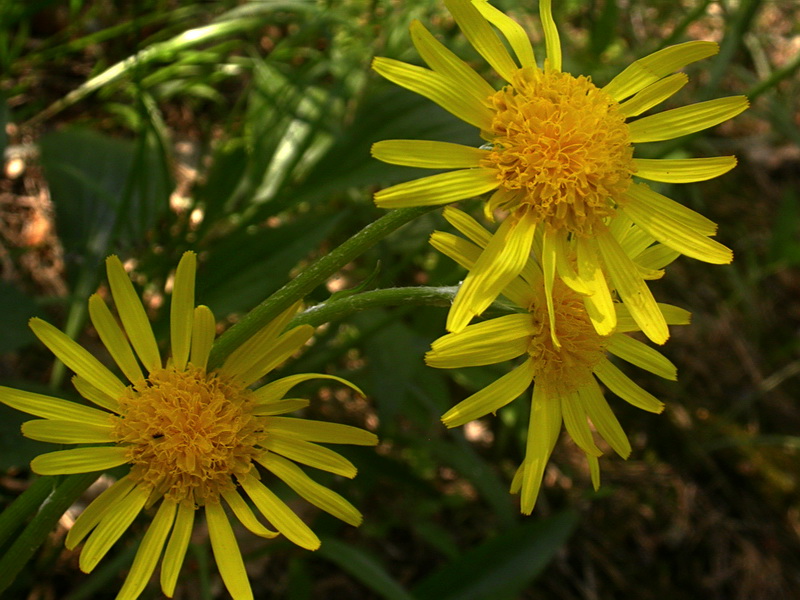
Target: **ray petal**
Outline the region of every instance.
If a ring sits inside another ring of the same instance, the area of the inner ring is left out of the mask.
[[[270,453],[266,453],[257,459],[259,463],[272,472],[306,500],[337,518],[356,527],[360,525],[363,519],[361,513],[348,501],[338,494],[313,480],[295,464],[277,455]]]
[[[445,4],[460,28],[471,44],[496,72],[507,81],[511,82],[518,68],[502,43],[487,21],[470,0],[445,0]]]
[[[84,348],[52,325],[38,318],[34,318],[28,323],[35,335],[69,368],[88,381],[93,385],[113,398],[117,398],[125,392],[125,386],[114,374]]]
[[[431,100],[458,118],[482,130],[490,130],[492,122],[492,113],[488,106],[469,95],[462,92],[458,81],[439,72],[432,71],[419,66],[411,65],[396,60],[380,57],[375,57],[372,63],[372,68],[379,74],[396,84]]]
[[[165,499],[161,504],[152,522],[148,528],[137,551],[132,565],[123,585],[118,594],[116,600],[136,600],[146,586],[162,553],[164,545],[175,520],[176,502]]]
[[[449,428],[456,427],[496,411],[519,397],[533,383],[532,358],[528,360],[491,384],[459,403],[444,414],[441,418],[443,423]]]
[[[117,256],[113,255],[106,259],[107,276],[118,315],[135,351],[148,372],[154,371],[162,366],[158,346],[151,326],[141,301],[134,288],[132,283],[121,262]]]
[[[237,600],[253,600],[253,595],[240,550],[229,521],[220,503],[206,503],[205,510],[213,554],[225,587],[233,598]]]
[[[499,186],[495,170],[479,167],[441,173],[402,183],[381,190],[374,195],[375,204],[383,208],[400,208],[416,206],[432,206],[444,204],[478,196]]]
[[[196,256],[194,252],[185,252],[182,257],[177,268],[174,279],[170,318],[170,335],[173,364],[177,370],[183,370],[189,358],[194,317],[195,276],[196,270]]]
[[[613,79],[603,89],[619,102],[643,89],[649,85],[689,64],[714,55],[719,51],[719,46],[715,42],[699,41],[692,41],[665,48],[635,61]]]
[[[514,278],[518,276],[525,266],[529,258],[536,226],[534,212],[528,212],[517,220],[509,218],[502,223],[460,287],[448,315],[446,327],[450,331],[456,332],[464,329],[473,317],[482,313]]]
[[[68,420],[77,423],[86,423],[99,426],[105,426],[109,424],[110,414],[106,412],[72,402],[36,393],[0,386],[0,402],[20,411],[36,416],[48,419]]]
[[[635,144],[649,142],[668,140],[704,130],[719,124],[739,114],[748,108],[749,102],[746,96],[730,96],[732,97],[719,98],[665,111],[657,114],[641,118],[629,124],[630,141]]]
[[[439,169],[464,169],[480,166],[483,159],[489,154],[488,150],[481,149],[454,143],[426,140],[385,140],[377,142],[372,146],[371,151],[373,157],[387,163],[413,167]]]
[[[240,484],[262,514],[288,539],[299,546],[311,550],[317,550],[320,545],[320,540],[313,532],[290,508],[265,486],[250,474],[239,479]]]

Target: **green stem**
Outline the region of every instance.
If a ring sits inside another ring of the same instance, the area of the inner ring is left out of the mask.
[[[53,489],[55,480],[51,477],[39,477],[0,514],[0,547],[22,526],[30,514],[35,513]]]
[[[754,86],[747,94],[748,98],[752,101],[763,93],[775,86],[781,81],[793,75],[800,67],[800,52],[798,52],[791,61],[790,61],[783,67],[774,71],[771,75]]]
[[[447,287],[411,287],[380,289],[335,299],[309,308],[296,316],[291,321],[289,327],[293,327],[304,324],[318,326],[328,322],[340,320],[353,314],[367,309],[394,306],[448,306],[452,303],[459,286],[449,286]]]
[[[324,282],[337,271],[363,253],[377,242],[407,223],[437,207],[415,207],[391,211],[356,234],[330,253],[322,257],[306,268],[296,277],[266,299],[220,337],[212,349],[209,361],[209,370],[220,366],[226,357],[234,350],[283,311],[287,309],[295,302],[303,298],[315,288]]]
[[[62,515],[99,476],[100,472],[71,475],[65,478],[51,495],[41,506],[38,513],[17,538],[0,560],[0,594],[9,587],[18,573],[31,558],[53,529],[55,525]]]

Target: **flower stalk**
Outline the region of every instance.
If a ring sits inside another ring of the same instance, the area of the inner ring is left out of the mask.
[[[376,243],[407,223],[433,210],[436,207],[415,207],[392,211],[367,226],[338,247],[306,268],[297,276],[257,306],[236,324],[219,337],[212,350],[209,359],[209,370],[217,367],[237,348],[277,315],[304,297],[338,270],[362,254]]]

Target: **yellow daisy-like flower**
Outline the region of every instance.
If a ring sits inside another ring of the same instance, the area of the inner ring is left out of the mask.
[[[411,24],[411,40],[430,69],[376,57],[372,68],[392,82],[427,97],[466,122],[478,128],[486,144],[478,148],[436,141],[388,140],[373,145],[373,155],[384,162],[417,167],[454,170],[389,187],[375,194],[375,204],[387,208],[444,204],[494,191],[485,207],[489,219],[497,209],[507,215],[463,283],[447,318],[448,331],[462,331],[474,316],[481,314],[525,265],[537,230],[543,236],[542,263],[548,309],[554,313],[553,292],[556,275],[582,296],[592,296],[607,275],[645,334],[652,340],[662,344],[669,336],[667,325],[639,272],[616,244],[607,227],[608,218],[622,212],[654,238],[678,252],[707,262],[722,264],[732,261],[731,250],[709,238],[716,233],[716,224],[634,180],[634,176],[653,181],[680,183],[707,180],[727,172],[737,164],[734,156],[678,160],[654,160],[633,158],[634,144],[673,139],[717,125],[748,108],[745,96],[722,98],[635,118],[675,94],[689,79],[677,69],[717,53],[717,44],[698,40],[665,48],[631,64],[609,83],[599,88],[587,77],[563,73],[559,38],[548,0],[539,1],[547,55],[542,67],[537,65],[531,43],[520,25],[484,0],[444,0],[467,40],[507,83],[498,91],[432,36],[418,21]],[[597,333],[607,335],[615,329],[615,311],[590,316]],[[570,254],[579,254],[577,277],[572,277]],[[513,58],[492,26],[500,31],[517,58]]]
[[[71,550],[88,536],[78,563],[83,572],[91,571],[143,510],[160,502],[117,599],[135,599],[143,591],[163,553],[160,582],[165,595],[172,597],[191,535],[196,511],[203,507],[214,556],[226,588],[236,600],[253,599],[245,567],[224,504],[250,532],[267,539],[281,534],[300,546],[314,551],[321,541],[301,519],[260,480],[257,462],[312,504],[357,527],[363,517],[346,499],[311,479],[295,462],[351,478],[357,473],[353,463],[318,443],[377,444],[374,433],[346,425],[280,416],[309,405],[309,400],[284,397],[294,385],[315,378],[333,379],[360,392],[353,384],[332,375],[301,374],[284,377],[253,390],[249,387],[298,351],[315,332],[311,326],[301,326],[282,332],[299,305],[284,312],[235,351],[218,370],[207,371],[206,366],[215,333],[215,318],[206,306],[194,306],[196,255],[187,251],[177,268],[170,307],[171,358],[164,364],[142,303],[117,256],[106,260],[109,285],[122,327],[98,294],[89,299],[90,318],[107,350],[129,382],[125,383],[80,345],[51,325],[37,318],[29,324],[39,339],[76,374],[72,381],[80,394],[100,409],[40,394],[0,387],[0,402],[43,419],[25,422],[21,429],[28,438],[60,444],[92,444],[36,456],[30,467],[40,475],[87,473],[129,464],[131,471],[96,498],[77,519],[65,542]],[[242,496],[241,490],[277,531],[263,525]]]
[[[435,341],[426,357],[427,365],[438,368],[456,368],[493,364],[524,357],[524,362],[493,383],[464,400],[443,415],[442,420],[447,427],[456,427],[498,410],[525,392],[533,384],[532,404],[525,457],[511,484],[511,493],[521,492],[521,511],[527,515],[532,512],[538,495],[545,467],[561,430],[562,420],[571,437],[587,457],[594,486],[598,488],[600,479],[598,458],[602,453],[594,441],[588,421],[620,456],[627,458],[631,450],[628,440],[604,397],[598,379],[622,399],[643,410],[660,414],[664,405],[621,372],[607,357],[608,353],[667,379],[676,379],[676,367],[655,349],[625,334],[640,329],[627,306],[618,302],[612,304],[617,324],[614,333],[605,337],[597,333],[579,295],[562,281],[556,281],[552,289],[553,325],[546,309],[543,270],[531,257],[517,276],[508,283],[501,293],[524,311],[469,325],[460,332],[447,334]],[[430,241],[436,248],[467,268],[472,267],[490,242],[490,234],[468,215],[448,207],[444,216],[472,242],[448,233],[434,232]],[[646,269],[657,269],[674,258],[655,245],[636,253],[636,264]],[[675,325],[689,323],[689,312],[673,306],[661,304],[656,306],[666,323]],[[639,243],[626,239],[619,244],[629,248]]]

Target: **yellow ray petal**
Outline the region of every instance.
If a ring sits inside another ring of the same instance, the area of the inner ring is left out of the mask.
[[[536,328],[530,315],[526,313],[507,315],[470,325],[459,333],[446,335],[434,341],[431,346],[431,350],[426,356],[426,364],[436,368],[451,368],[465,366],[475,366],[495,363],[513,359],[525,353],[530,338]]]
[[[528,430],[525,456],[523,464],[520,483],[521,501],[521,512],[527,515],[531,514],[538,497],[545,468],[560,433],[562,420],[561,403],[558,398],[550,398],[546,396],[541,386],[534,386],[533,397]]]
[[[132,384],[144,380],[144,376],[132,350],[131,346],[105,302],[96,293],[89,298],[88,306],[91,320],[101,340],[109,352],[112,358]]]
[[[441,73],[391,59],[380,57],[375,57],[372,63],[372,68],[379,74],[396,84],[431,100],[458,118],[482,130],[490,129],[492,121],[492,113],[488,106],[469,95],[462,92],[460,88],[460,81],[451,78]]]
[[[106,258],[107,275],[118,314],[126,333],[142,363],[150,373],[162,366],[157,343],[143,306],[135,290],[131,281],[118,257],[113,255]]]
[[[258,520],[250,508],[238,492],[233,490],[223,491],[221,494],[233,511],[235,515],[245,528],[256,535],[269,539],[277,537],[278,533],[267,528],[262,524]]]
[[[684,159],[633,159],[637,170],[635,176],[654,181],[677,183],[684,183],[709,180],[728,172],[736,166],[737,160],[735,156],[721,156],[719,157]]]
[[[189,358],[194,315],[195,276],[196,270],[196,256],[194,252],[185,252],[180,261],[175,274],[171,304],[170,323],[170,335],[173,364],[177,370],[183,370]]]
[[[590,472],[591,479],[594,491],[598,491],[600,487],[600,471],[598,457],[592,456],[587,454],[586,456]]]
[[[36,393],[0,386],[0,402],[13,408],[29,414],[47,419],[62,419],[75,422],[103,426],[108,425],[110,417],[109,413],[68,401]]]
[[[175,520],[176,502],[164,499],[146,532],[136,553],[132,566],[118,595],[116,600],[136,600],[148,583],[162,552],[166,540]]]
[[[720,98],[665,111],[657,114],[641,118],[629,124],[629,131],[632,144],[668,140],[686,135],[712,127],[729,119],[739,114],[748,108],[749,104],[747,96],[731,96],[733,97]]]
[[[374,201],[380,208],[399,208],[415,206],[431,206],[444,204],[478,196],[497,187],[498,182],[495,170],[483,168],[470,168],[437,174],[406,182],[383,189],[375,194]]]
[[[161,567],[160,582],[163,593],[170,599],[173,595],[177,580],[190,540],[193,526],[195,511],[195,507],[181,502],[178,506],[174,525],[164,556]]]
[[[307,525],[301,521],[291,509],[260,482],[250,475],[239,479],[240,484],[262,514],[288,539],[299,546],[311,550],[317,550],[320,545],[319,539]]]
[[[112,442],[110,424],[102,426],[97,424],[78,423],[68,420],[36,420],[22,423],[22,434],[31,439],[52,443],[63,444],[95,443]]]
[[[470,43],[501,77],[510,83],[518,68],[502,43],[487,21],[475,7],[470,0],[445,0],[445,4],[463,33]],[[487,126],[480,129],[488,129]]]
[[[280,415],[300,410],[309,406],[311,402],[307,399],[293,398],[279,400],[265,404],[259,404],[254,407],[253,414],[257,416],[267,416]]]
[[[301,325],[286,332],[277,338],[267,354],[249,368],[238,376],[243,385],[248,386],[282,364],[289,358],[301,349],[315,333],[315,328],[309,325]]]
[[[436,231],[431,235],[430,244],[436,249],[452,259],[467,270],[471,270],[481,254],[481,250],[478,246],[451,234],[443,232]],[[520,307],[528,307],[532,300],[531,288],[521,278],[516,277],[503,289],[502,294]]]
[[[80,554],[79,567],[85,573],[91,572],[113,545],[125,532],[144,506],[149,495],[149,490],[142,486],[137,486],[114,504],[114,510],[107,511],[100,522],[91,534]]]
[[[669,331],[666,322],[651,293],[631,259],[627,256],[609,232],[605,230],[597,233],[597,244],[615,287],[621,298],[646,336],[656,343],[663,344],[669,338]]]
[[[261,447],[303,464],[349,478],[354,478],[358,470],[350,461],[339,454],[329,449],[307,441],[294,437],[273,433],[265,441],[261,443]]]
[[[117,399],[113,398],[107,394],[99,390],[82,377],[74,375],[71,380],[76,390],[82,397],[97,405],[114,412],[118,412],[119,406]]]
[[[459,89],[480,103],[496,92],[494,88],[467,64],[437,40],[417,19],[411,22],[410,31],[412,42],[418,51],[420,55],[430,68],[453,81],[459,82]]]
[[[596,331],[601,335],[608,335],[616,328],[616,313],[613,300],[604,275],[598,260],[596,247],[589,238],[579,237],[576,240],[576,252],[578,271],[580,278],[593,293],[583,298],[586,309]]]
[[[587,455],[598,456],[602,455],[602,451],[595,445],[587,419],[587,414],[578,396],[577,390],[572,392],[564,395],[561,399],[561,407],[564,424],[570,436],[573,440]]]
[[[573,290],[582,295],[589,295],[593,292],[580,277],[573,266],[573,259],[577,265],[576,253],[571,251],[570,244],[566,235],[558,234],[554,238],[555,244],[556,271],[563,282]]]
[[[729,248],[702,234],[688,224],[675,219],[667,212],[661,212],[655,203],[636,201],[635,190],[629,190],[627,197],[632,200],[624,203],[621,208],[634,222],[661,243],[687,256],[706,262],[714,264],[729,264],[733,259],[733,253]]]
[[[192,327],[190,361],[194,365],[201,368],[206,368],[208,359],[216,332],[216,326],[215,319],[211,310],[207,306],[201,305],[195,308],[193,316],[193,323]]]
[[[556,264],[557,259],[556,254],[557,250],[555,237],[560,234],[556,230],[549,227],[545,227],[542,243],[541,257],[545,295],[545,299],[551,334],[551,338],[555,347],[559,349],[561,345],[557,336],[555,320],[555,314],[553,302],[553,288],[555,280]]]
[[[288,436],[295,436],[310,442],[321,443],[348,444],[370,446],[378,444],[378,439],[376,435],[368,431],[349,425],[299,418],[274,416],[276,417],[265,417],[262,421],[265,430],[272,434],[278,434]]]
[[[478,167],[489,151],[453,143],[425,140],[385,140],[374,143],[371,149],[372,156],[386,163],[415,167],[439,169],[456,169]]]
[[[29,324],[34,333],[65,365],[76,373],[87,380],[93,385],[113,398],[117,398],[125,392],[125,386],[117,377],[85,349],[65,334],[50,324],[37,318],[32,318]]]
[[[717,232],[717,224],[698,213],[671,199],[656,192],[645,184],[634,184],[626,191],[626,196],[647,205],[647,209],[665,215],[704,236],[714,236]],[[622,204],[625,205],[624,198]]]
[[[622,115],[627,118],[637,116],[662,102],[673,95],[683,87],[688,81],[688,76],[683,73],[676,73],[667,77],[648,86],[640,91],[634,96],[620,105],[619,110]]]
[[[539,5],[540,18],[545,37],[545,41],[547,60],[549,67],[559,72],[562,67],[562,59],[560,41],[557,27],[552,15],[552,11],[551,0],[540,0]]]
[[[444,218],[461,233],[481,248],[485,248],[492,239],[492,234],[468,214],[452,206],[446,206],[443,211]],[[541,284],[542,274],[541,269],[534,258],[530,256],[519,275],[534,288]],[[478,257],[468,265],[451,256],[456,261],[470,271]],[[520,302],[518,306],[527,307],[530,303],[530,298]],[[526,285],[522,285],[520,289],[526,289]],[[516,302],[511,296],[507,297]],[[512,285],[516,282],[512,280]]]
[[[338,494],[313,480],[297,466],[291,462],[277,455],[270,453],[266,453],[257,459],[259,463],[276,475],[307,501],[343,521],[356,527],[360,525],[363,519],[361,513],[349,502]]]
[[[484,346],[472,346],[468,348],[462,348],[457,352],[446,353],[434,351],[429,351],[425,356],[425,362],[430,367],[446,369],[495,364],[514,359],[526,353],[530,342],[529,337],[521,337],[501,344],[488,344]],[[469,329],[465,330],[457,334],[448,334],[459,336]]]
[[[528,360],[491,384],[459,403],[444,414],[441,418],[443,423],[449,428],[456,427],[481,417],[489,413],[494,413],[520,396],[529,387],[533,380],[532,359]]]
[[[298,301],[258,331],[233,351],[225,361],[220,371],[230,377],[239,377],[269,354],[277,339],[291,319],[298,311],[302,303]]]
[[[228,519],[220,503],[206,503],[205,510],[213,553],[221,576],[226,588],[233,598],[237,600],[252,600],[253,596],[239,547]]]
[[[474,316],[481,314],[497,297],[510,282],[521,273],[529,258],[536,225],[534,213],[525,213],[518,221],[510,217],[502,223],[460,287],[448,315],[446,326],[449,331],[455,332],[463,330]]]
[[[487,246],[491,240],[492,234],[468,214],[452,206],[447,206],[443,211],[443,217],[454,227],[461,233],[474,243],[483,248]]]
[[[280,401],[291,388],[303,382],[315,379],[323,379],[336,381],[354,390],[359,394],[364,396],[363,391],[352,383],[342,378],[332,375],[313,373],[303,373],[284,377],[269,383],[258,389],[254,392],[257,404],[264,405]]]
[[[597,382],[592,378],[591,383],[578,389],[578,395],[585,411],[588,415],[598,432],[622,458],[627,459],[631,451],[630,444],[616,417],[607,403]]]
[[[643,251],[639,254],[634,256],[634,262],[640,267],[653,270],[662,269],[673,262],[680,257],[680,253],[660,243],[658,243]]]
[[[671,305],[661,303],[657,303],[658,308],[668,325],[688,325],[691,320],[691,313],[684,309]],[[631,315],[628,307],[618,302],[615,306],[617,314],[618,324],[616,330],[619,333],[624,333],[641,330]]]
[[[641,90],[647,86],[693,62],[706,58],[715,54],[719,51],[719,47],[715,42],[693,41],[668,47],[658,51],[634,62],[618,75],[609,83],[603,89],[619,102]]]
[[[633,406],[652,413],[661,413],[664,409],[664,404],[648,392],[636,384],[608,360],[604,359],[594,369],[595,374],[609,390]]]
[[[472,3],[484,18],[501,31],[512,48],[519,62],[522,67],[536,67],[535,55],[533,48],[526,32],[517,22],[484,0],[479,0]]]
[[[37,456],[31,462],[31,469],[36,473],[42,475],[55,475],[81,473],[87,473],[109,469],[124,464],[128,462],[127,451],[124,447],[108,446],[70,449],[52,452]]]
[[[609,337],[606,348],[609,352],[630,363],[666,379],[677,380],[677,369],[673,363],[656,350],[637,340],[623,334],[616,334]]]
[[[109,510],[114,510],[115,505],[126,496],[134,488],[135,483],[129,476],[125,476],[105,490],[86,507],[80,514],[73,525],[69,530],[64,544],[68,550],[73,550],[91,531],[102,519]]]

